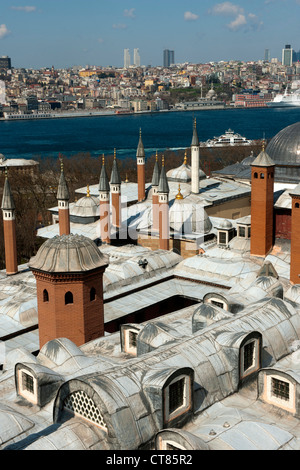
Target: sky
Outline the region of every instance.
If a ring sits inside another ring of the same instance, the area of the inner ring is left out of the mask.
[[[133,48],[139,48],[142,65],[158,66],[163,64],[163,49],[175,50],[175,62],[205,63],[212,61],[242,60],[246,61],[263,59],[265,49],[269,49],[272,57],[281,58],[281,52],[285,44],[290,44],[296,51],[300,50],[300,0],[243,0],[219,2],[212,0],[31,0],[0,0],[0,56],[9,56],[12,60],[12,66],[37,69],[44,67],[66,68],[74,66],[109,66],[122,67],[124,63],[124,49],[129,48],[133,60]]]

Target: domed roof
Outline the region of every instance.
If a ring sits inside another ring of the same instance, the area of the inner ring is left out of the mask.
[[[300,121],[283,129],[273,137],[267,147],[266,152],[274,162],[276,166],[275,176],[279,179],[296,178],[299,182],[300,174]]]
[[[173,231],[184,233],[182,234],[199,233],[203,234],[209,233],[212,228],[212,224],[203,206],[183,198],[175,198],[174,202],[169,212],[169,217],[170,227]]]
[[[81,198],[75,203],[70,210],[70,214],[73,216],[87,217],[100,215],[99,214],[100,203],[99,199],[95,196],[93,196],[88,193],[87,195]]]
[[[219,229],[223,229],[227,230],[232,228],[233,227],[232,223],[229,220],[225,219],[223,220],[219,223],[217,228]]]
[[[108,265],[107,258],[100,251],[94,242],[85,236],[69,234],[71,235],[56,236],[46,241],[39,249],[35,257],[31,258],[29,265],[30,269],[52,273],[73,273],[89,271]]]
[[[167,177],[168,181],[183,183],[186,183],[191,181],[191,166],[187,164],[186,157],[182,165],[177,168],[169,170],[167,173]],[[199,179],[204,179],[206,178],[206,174],[200,169],[199,170]]]

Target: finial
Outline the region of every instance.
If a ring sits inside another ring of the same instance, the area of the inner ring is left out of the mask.
[[[114,159],[116,159],[116,149],[114,149]]]
[[[194,118],[194,128],[196,128],[196,118]]]
[[[265,149],[265,140],[263,140],[262,145],[262,150],[264,153]]]
[[[141,138],[142,135],[142,131],[140,127],[139,134]]]
[[[128,183],[129,182],[128,177],[126,172],[126,176],[125,183]]]
[[[62,173],[64,169],[63,164],[63,159],[60,153],[59,155],[60,165],[61,171]]]
[[[164,154],[162,157],[162,165],[164,168]]]
[[[158,153],[156,149],[156,161],[158,161]]]
[[[184,162],[185,165],[187,165],[187,151],[185,151]]]
[[[5,177],[7,180],[8,176],[8,169],[6,165],[5,170]]]
[[[89,184],[87,186],[87,197],[90,197],[90,193]]]
[[[105,163],[105,157],[103,153],[102,158],[102,164],[104,167]]]
[[[181,188],[179,183],[178,188],[178,194],[176,196],[176,200],[180,200],[183,199],[183,195],[181,193]]]

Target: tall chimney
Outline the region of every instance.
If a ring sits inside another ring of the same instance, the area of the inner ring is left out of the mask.
[[[197,132],[196,123],[196,118],[194,121],[193,136],[191,146],[191,189],[192,193],[197,194],[199,194],[199,180],[200,158],[200,146]]]
[[[100,176],[99,187],[100,211],[100,230],[101,238],[102,242],[106,243],[110,243],[110,187],[108,178],[105,166],[105,159],[103,154],[102,167]]]
[[[159,200],[158,189],[160,178],[160,171],[158,163],[158,156],[156,151],[156,159],[153,172],[152,181],[152,228],[155,232],[159,230]]]
[[[116,159],[116,150],[114,150],[114,157],[111,175],[110,184],[111,195],[112,203],[112,226],[117,232],[121,227],[122,222],[121,217],[121,180]]]
[[[15,205],[12,194],[10,185],[7,174],[7,168],[6,173],[1,207],[3,215],[3,221],[4,239],[5,251],[6,273],[8,275],[12,275],[18,272],[17,254],[16,235]]]
[[[64,174],[63,162],[61,158],[61,172],[60,177],[57,194],[58,205],[59,223],[59,235],[70,235],[70,225],[69,202],[69,192],[66,180]]]
[[[159,184],[158,188],[159,204],[159,248],[163,250],[169,250],[169,239],[170,235],[169,230],[169,187],[166,175],[164,164],[164,156],[162,162],[162,167],[161,171]]]

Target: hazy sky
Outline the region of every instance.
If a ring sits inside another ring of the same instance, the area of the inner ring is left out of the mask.
[[[199,63],[231,59],[250,60],[262,59],[266,48],[270,49],[272,57],[281,57],[281,51],[285,44],[291,44],[294,49],[300,50],[299,20],[300,16],[300,0],[240,0],[236,2],[218,2],[211,0],[40,0],[32,0],[32,4],[24,0],[0,0],[0,55],[10,55],[14,67],[40,68],[54,65],[59,68],[77,65],[123,66],[123,49],[129,48],[133,57],[133,48],[139,48],[142,65],[162,65],[163,49],[175,50],[175,61]]]

